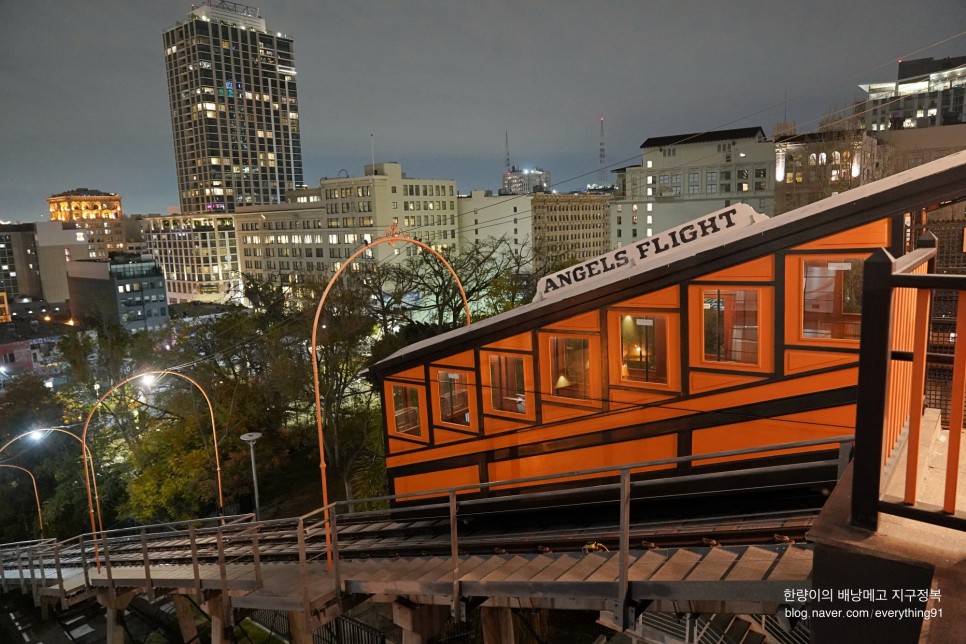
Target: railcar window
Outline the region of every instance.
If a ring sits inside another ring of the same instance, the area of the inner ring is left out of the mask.
[[[468,381],[467,374],[458,372],[449,372],[440,370],[438,374],[440,414],[442,422],[466,426],[470,424]]]
[[[733,362],[747,364],[757,364],[759,360],[758,325],[758,291],[751,289],[703,289],[702,294],[704,314],[703,318],[704,360],[710,362]]]
[[[858,340],[860,332],[863,268],[863,260],[858,258],[841,258],[837,259],[804,259],[803,317],[802,338]]]
[[[522,357],[496,355],[489,358],[491,403],[494,410],[522,414],[526,413],[526,396],[524,374],[524,361]]]
[[[395,422],[395,432],[417,436],[422,434],[420,422],[419,399],[419,390],[415,387],[400,385],[393,385],[393,407]]]
[[[553,379],[552,395],[572,398],[588,398],[591,366],[590,343],[586,338],[559,336],[550,336],[551,350],[551,372]]]
[[[624,315],[621,318],[621,379],[627,381],[662,384],[668,384],[667,357],[667,319],[663,316],[646,316]]]

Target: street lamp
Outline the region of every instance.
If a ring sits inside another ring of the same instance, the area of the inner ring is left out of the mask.
[[[433,255],[442,262],[454,279],[463,299],[467,326],[471,323],[469,304],[465,291],[454,269],[442,255],[431,247],[416,239],[410,237],[398,228],[395,222],[383,236],[367,243],[351,255],[330,278],[319,300],[312,325],[310,350],[312,361],[314,388],[314,401],[316,410],[317,432],[319,447],[322,494],[325,529],[327,562],[328,568],[332,569],[331,537],[329,519],[329,507],[324,446],[324,424],[322,411],[321,392],[318,358],[318,328],[324,304],[329,293],[336,281],[355,259],[366,252],[371,252],[371,247],[388,242],[392,247],[398,242],[415,244]]]
[[[8,464],[0,464],[0,468],[10,468],[19,470],[24,472],[30,476],[32,482],[38,516],[39,526],[41,536],[41,540],[45,538],[44,526],[38,490],[35,475],[29,470],[19,466]]]
[[[260,508],[258,486],[254,447],[255,443],[262,435],[260,432],[248,432],[240,436],[241,440],[249,444],[252,473],[254,493],[255,513],[255,517],[256,521],[260,520]]]
[[[208,407],[211,421],[214,456],[215,461],[218,495],[218,515],[223,518],[223,511],[224,507],[220,461],[214,411],[210,398],[200,384],[190,377],[177,371],[162,369],[139,373],[122,380],[109,388],[105,394],[101,395],[93,405],[85,422],[82,434],[82,442],[86,443],[86,438],[89,426],[98,407],[109,395],[122,386],[134,380],[141,378],[147,385],[154,381],[155,376],[167,374],[183,379],[195,386],[204,397]]]

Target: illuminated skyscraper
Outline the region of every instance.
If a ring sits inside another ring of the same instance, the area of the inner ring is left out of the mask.
[[[182,214],[229,213],[243,205],[263,205],[284,202],[285,191],[303,184],[293,39],[269,31],[257,8],[220,0],[205,0],[202,5],[191,9],[186,22],[180,23],[163,34],[179,195]]]

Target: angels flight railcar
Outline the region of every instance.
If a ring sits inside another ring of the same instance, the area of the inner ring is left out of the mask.
[[[897,257],[908,251],[928,209],[957,195],[966,180],[966,153],[961,153],[769,219],[740,203],[543,278],[533,303],[407,347],[370,368],[382,388],[386,429],[387,462],[392,494],[415,493],[452,487],[500,481],[846,435],[854,432],[863,263],[873,250],[884,247]],[[906,298],[900,294],[894,308],[893,333],[911,335]],[[760,462],[811,458],[816,448],[756,453]],[[730,466],[715,459],[698,459],[685,466],[669,464],[655,468],[670,473]]]

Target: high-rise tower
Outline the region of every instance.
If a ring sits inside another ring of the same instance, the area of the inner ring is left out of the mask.
[[[303,184],[293,39],[269,32],[257,8],[221,0],[207,0],[190,11],[186,20],[163,34],[179,195],[182,214],[223,213],[233,212],[236,206],[282,203],[286,191]]]

